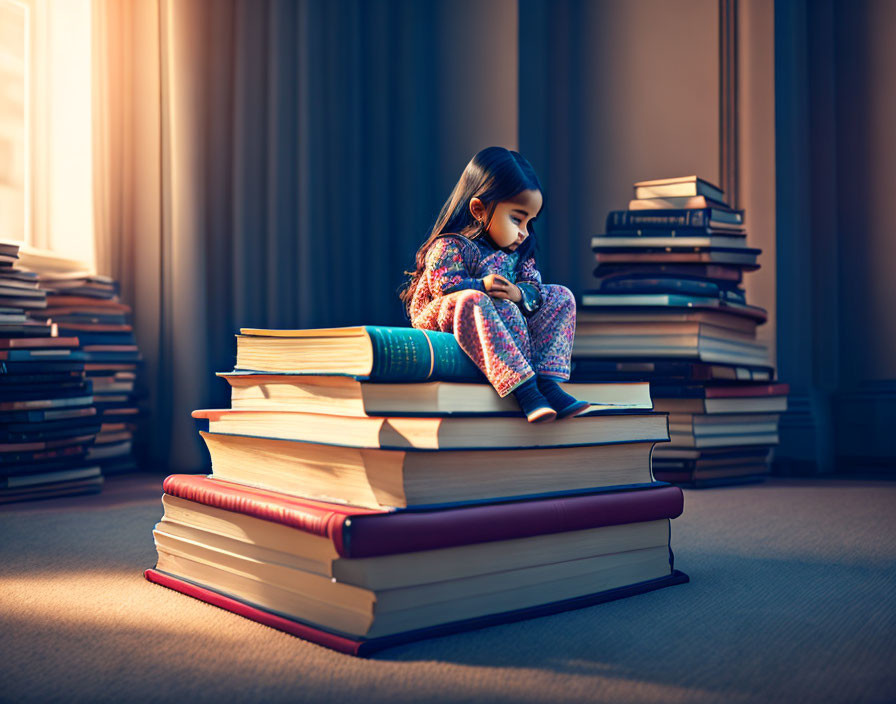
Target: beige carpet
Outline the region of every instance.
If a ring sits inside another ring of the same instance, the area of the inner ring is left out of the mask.
[[[138,475],[110,479],[102,495],[0,507],[0,698],[4,701],[131,701],[464,702],[886,702],[896,698],[896,483],[847,480],[773,480],[760,485],[686,492],[685,515],[672,523],[676,565],[690,575],[692,583],[587,609],[398,647],[365,661],[334,653],[146,582],[141,569],[155,564],[151,529],[160,516],[160,477]]]

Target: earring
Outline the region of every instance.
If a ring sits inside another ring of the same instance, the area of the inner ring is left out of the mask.
[[[470,237],[474,239],[479,237],[485,233],[485,226],[483,220],[476,220],[478,227],[478,231],[472,234]]]

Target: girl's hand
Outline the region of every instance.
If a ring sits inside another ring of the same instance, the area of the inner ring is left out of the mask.
[[[490,274],[483,278],[483,284],[485,289],[489,296],[498,299],[506,299],[518,304],[522,300],[522,295],[519,288],[501,275],[495,274]]]

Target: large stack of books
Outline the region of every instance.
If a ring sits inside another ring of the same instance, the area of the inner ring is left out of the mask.
[[[0,503],[100,491],[102,484],[101,468],[88,455],[100,427],[89,380],[85,378],[85,361],[76,336],[59,335],[55,326],[43,321],[29,319],[28,314],[45,309],[48,293],[39,286],[37,275],[18,267],[19,244],[0,242],[0,470]]]
[[[766,346],[756,340],[756,327],[766,321],[766,310],[748,304],[742,284],[744,273],[758,269],[759,250],[748,247],[743,211],[730,208],[720,188],[694,176],[634,183],[635,196],[627,210],[609,212],[605,234],[593,237],[591,245],[597,261],[595,289],[582,294],[574,348],[574,379],[648,379],[656,410],[669,412],[671,442],[657,447],[653,467],[656,478],[695,486],[758,480],[768,473],[780,415],[786,408],[787,385],[775,383]]]
[[[164,514],[154,532],[159,562],[144,574],[151,581],[339,651],[361,655],[398,643],[585,606],[688,581],[672,564],[669,521],[683,510],[681,489],[653,480],[649,461],[655,443],[668,439],[666,415],[652,411],[647,383],[577,384],[574,393],[595,403],[591,414],[543,425],[529,425],[511,398],[500,399],[448,333],[373,326],[299,331],[243,330],[237,339],[236,370],[222,374],[231,386],[231,409],[195,411],[207,428],[201,432],[211,456],[211,475],[172,475],[164,482]]]
[[[119,300],[117,282],[112,278],[79,271],[41,271],[39,279],[40,285],[48,291],[47,308],[30,312],[31,319],[56,324],[60,334],[80,339],[85,360],[85,372],[92,384],[94,400],[102,426],[88,457],[102,466],[103,474],[107,476],[136,469],[133,446],[140,411],[135,388],[138,367],[142,358],[137,346],[130,318],[131,308]]]

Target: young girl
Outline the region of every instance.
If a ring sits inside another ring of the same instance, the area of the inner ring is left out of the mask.
[[[416,268],[401,296],[414,327],[453,332],[463,350],[469,355],[503,398],[512,392],[530,423],[576,416],[590,407],[563,391],[556,381],[569,379],[571,350],[575,327],[575,299],[567,287],[543,283],[535,263],[533,222],[542,208],[542,189],[532,167],[519,153],[493,146],[478,152],[468,164],[442,210],[430,234],[416,254]]]

